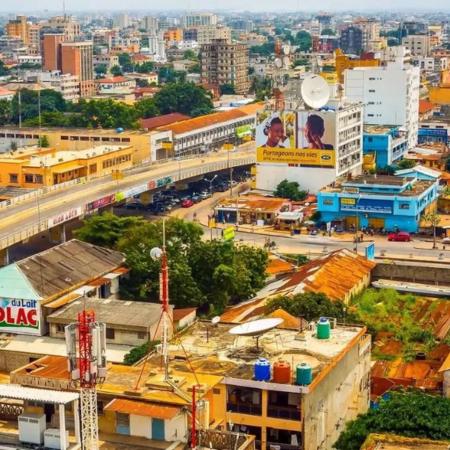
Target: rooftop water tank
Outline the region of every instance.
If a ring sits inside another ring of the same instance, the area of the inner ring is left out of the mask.
[[[296,370],[296,384],[301,385],[307,385],[311,384],[312,380],[312,369],[310,365],[304,362],[297,365]]]
[[[278,361],[274,363],[273,370],[273,382],[278,383],[290,383],[291,381],[291,368],[290,364],[286,361]]]
[[[270,362],[263,358],[259,358],[256,362],[254,368],[254,373],[256,382],[257,381],[266,381],[270,380]]]
[[[328,319],[324,317],[322,317],[317,324],[317,338],[320,339],[329,339],[330,337],[330,330],[331,328],[330,323]]]

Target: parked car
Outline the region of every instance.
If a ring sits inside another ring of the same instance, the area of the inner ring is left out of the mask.
[[[218,184],[215,188],[216,191],[221,192],[225,192],[229,189],[228,188],[227,184]]]
[[[388,236],[388,241],[395,241],[410,242],[411,240],[411,236],[409,233],[405,232],[396,232],[398,233],[393,233],[389,235]]]
[[[200,195],[196,193],[193,193],[191,197],[191,200],[195,203],[199,203],[202,199]]]
[[[445,237],[444,239],[443,237],[442,243],[445,244],[450,244],[450,237]]]
[[[231,180],[228,181],[228,186],[232,185],[230,186],[235,187],[237,184],[238,183],[234,180],[229,181]]]
[[[125,204],[124,207],[127,209],[135,210],[139,210],[143,208],[143,206],[141,202],[139,201],[132,201],[130,202]]]
[[[193,200],[191,199],[186,199],[181,202],[181,207],[184,208],[188,208],[193,206],[194,204]]]
[[[152,214],[158,215],[158,214],[166,212],[165,211],[165,209],[163,205],[155,203],[150,204],[143,207],[144,211],[146,211]]]
[[[208,198],[211,197],[211,193],[208,191],[202,191],[200,194],[200,198],[203,200]]]

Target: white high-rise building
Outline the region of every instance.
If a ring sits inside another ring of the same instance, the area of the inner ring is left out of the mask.
[[[163,36],[163,33],[157,33],[154,31],[149,34],[149,54],[152,58],[153,61],[158,62],[165,62],[166,58],[165,49],[165,44]]]
[[[412,148],[417,144],[418,134],[420,85],[420,69],[404,62],[404,47],[397,47],[391,59],[387,61],[385,66],[377,67],[360,67],[344,71],[345,96],[350,103],[364,103],[364,124],[371,125],[393,125],[401,127],[406,131],[408,140],[408,149]]]
[[[157,18],[146,16],[141,20],[141,24],[140,26],[147,31],[153,31],[153,30],[157,31],[159,26],[159,22]]]
[[[130,21],[128,14],[124,13],[120,13],[117,17],[116,23],[119,28],[120,29],[124,29],[129,27],[131,22]]]
[[[200,26],[217,25],[218,21],[217,19],[217,15],[212,13],[191,13],[185,16],[185,27]]]

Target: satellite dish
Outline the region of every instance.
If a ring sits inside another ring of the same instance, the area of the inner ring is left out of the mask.
[[[163,253],[161,249],[159,248],[153,248],[150,252],[150,257],[155,261],[160,260],[162,256]]]
[[[283,59],[283,64],[285,68],[289,68],[291,64],[290,58],[288,56],[284,56]]]
[[[290,51],[290,46],[288,45],[283,45],[282,50],[285,55],[289,55]]]
[[[303,82],[301,86],[301,95],[304,102],[310,107],[315,109],[319,109],[324,106],[325,106],[329,99],[330,93],[328,85],[326,81],[319,75],[314,74],[307,77]]]
[[[274,61],[275,66],[278,68],[282,68],[283,64],[283,62],[280,58],[276,58]]]
[[[282,323],[284,320],[280,318],[267,318],[269,319],[264,319],[248,322],[238,326],[234,327],[229,330],[229,334],[240,336],[259,336],[275,328]]]
[[[216,324],[220,322],[220,316],[215,316],[217,317],[214,317],[211,321],[212,324]]]

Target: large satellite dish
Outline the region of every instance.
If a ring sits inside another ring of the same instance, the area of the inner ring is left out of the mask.
[[[314,109],[318,109],[326,105],[329,99],[330,95],[330,91],[327,83],[324,78],[319,75],[314,74],[307,77],[303,82],[301,86],[301,95],[303,100],[305,104]]]
[[[275,328],[281,324],[284,320],[280,318],[269,318],[267,319],[262,319],[245,323],[235,327],[231,328],[229,331],[230,334],[240,336],[249,336],[254,337],[259,336]]]
[[[289,55],[290,51],[290,46],[286,44],[287,45],[284,45],[282,46],[282,50],[285,55]]]
[[[283,64],[283,62],[280,58],[276,58],[274,61],[275,66],[278,68],[282,68]]]

